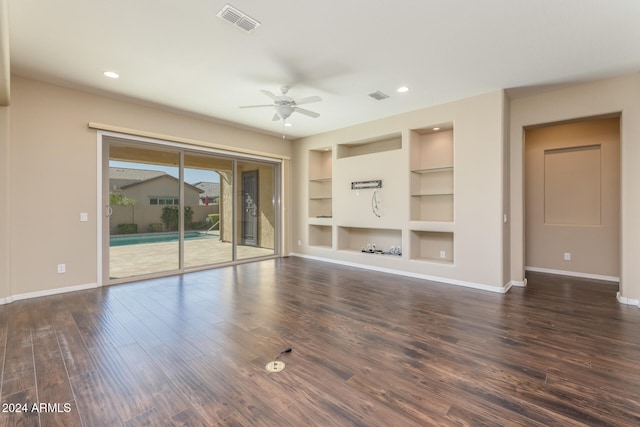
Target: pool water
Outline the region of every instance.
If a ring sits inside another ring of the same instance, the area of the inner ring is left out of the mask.
[[[155,243],[178,241],[179,236],[179,232],[171,232],[167,233],[156,233],[140,234],[118,235],[110,236],[110,247],[138,244]],[[185,240],[206,239],[216,238],[219,236],[197,231],[189,231],[185,233]]]

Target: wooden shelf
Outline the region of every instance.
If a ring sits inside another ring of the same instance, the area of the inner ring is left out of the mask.
[[[433,193],[415,194],[410,195],[413,197],[421,197],[440,196],[453,196],[453,193],[449,192],[450,193]]]
[[[337,148],[337,157],[338,159],[356,156],[360,156],[394,150],[398,150],[402,148],[402,139],[401,134],[398,134],[381,138],[350,143],[339,144]]]
[[[443,173],[448,172],[453,172],[453,167],[451,166],[447,166],[449,167],[445,167],[429,168],[412,170],[411,172],[419,174]]]

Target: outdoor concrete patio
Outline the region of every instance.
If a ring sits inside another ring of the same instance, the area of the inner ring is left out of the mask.
[[[170,242],[135,244],[120,246],[110,247],[110,266],[109,277],[114,278],[124,278],[139,275],[174,270],[178,268],[179,250],[178,241]],[[184,258],[185,268],[190,268],[227,262],[232,261],[232,243],[223,242],[216,238],[203,239],[186,240],[184,245],[185,254]],[[245,259],[273,255],[275,250],[261,247],[237,245],[237,259]]]

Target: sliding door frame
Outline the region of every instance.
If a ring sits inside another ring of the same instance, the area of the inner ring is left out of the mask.
[[[98,167],[97,190],[98,194],[97,219],[98,249],[97,264],[97,282],[99,286],[108,285],[161,277],[261,260],[281,257],[284,244],[284,220],[283,209],[284,176],[287,168],[282,157],[271,157],[179,142],[98,129],[97,136],[97,163]],[[134,276],[118,279],[113,279],[109,277],[109,164],[109,146],[111,142],[141,146],[158,149],[166,149],[179,152],[180,212],[184,212],[184,185],[185,153],[193,153],[223,157],[232,160],[232,185],[235,190],[238,161],[250,161],[273,166],[274,172],[273,195],[272,199],[275,216],[274,250],[272,255],[240,259],[236,256],[238,241],[235,230],[238,214],[236,200],[232,202],[233,233],[231,261],[188,268],[184,268],[184,220],[179,221],[179,268],[175,270]]]

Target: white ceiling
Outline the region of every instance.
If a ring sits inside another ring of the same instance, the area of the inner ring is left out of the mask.
[[[215,16],[227,2],[220,0],[9,0],[10,57],[12,73],[60,84],[137,99],[278,134],[283,132],[282,122],[272,122],[272,109],[242,109],[238,106],[272,102],[259,89],[278,92],[281,85],[291,85],[290,96],[297,98],[318,95],[324,100],[304,107],[322,114],[316,119],[294,113],[285,134],[292,138],[319,133],[499,89],[535,87],[581,81],[640,71],[640,0],[341,0],[231,0],[233,6],[262,23],[254,32],[248,34]],[[378,102],[367,95],[379,89],[391,97]],[[101,75],[108,69],[122,75],[117,81]],[[398,94],[395,89],[404,84],[412,89],[406,94]]]

